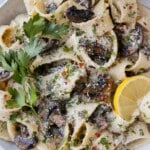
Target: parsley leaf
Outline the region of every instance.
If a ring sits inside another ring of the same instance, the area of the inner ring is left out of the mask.
[[[30,106],[34,105],[37,100],[37,98],[38,98],[36,93],[36,89],[33,83],[30,83],[29,85],[27,94],[28,98],[28,102]]]
[[[20,87],[17,89],[10,87],[7,89],[8,91],[12,96],[12,100],[8,100],[7,102],[7,106],[12,107],[10,108],[18,107],[22,107],[26,105],[25,98],[26,95],[24,89],[21,87]]]
[[[29,81],[25,80],[22,86],[21,84],[20,87],[16,89],[16,88],[9,87],[7,90],[12,96],[12,100],[8,100],[7,102],[7,106],[11,108],[20,107],[26,106],[31,108],[32,109],[33,109],[33,105],[34,105],[38,98],[36,91],[36,89],[33,83],[29,83]]]
[[[109,150],[110,146],[110,144],[106,138],[105,137],[101,138],[101,139],[99,143],[100,144],[104,145],[107,150]]]
[[[65,52],[68,52],[73,51],[73,47],[69,47],[65,45],[63,48],[64,53]]]
[[[42,51],[45,46],[45,44],[42,44],[40,43],[38,38],[33,38],[29,41],[31,42],[23,48],[17,51],[10,50],[7,52],[3,52],[1,48],[0,49],[0,66],[1,66],[8,71],[13,72],[13,78],[16,82],[21,83],[24,77],[25,77],[29,75],[30,77],[31,73],[29,68],[29,64],[32,58],[36,56]]]
[[[46,45],[47,44],[40,43],[38,38],[32,38],[31,40],[30,38],[30,43],[24,47],[24,49],[28,54],[31,58],[32,58],[38,55],[43,49]]]
[[[45,19],[41,17],[37,14],[38,15],[36,15],[27,22],[25,22],[23,27],[24,27],[25,34],[30,38],[32,38],[36,35],[42,33],[43,29],[44,30],[46,23]]]
[[[16,82],[21,83],[24,77],[30,72],[29,69],[29,62],[31,58],[30,57],[26,52],[21,49],[22,50],[14,51],[10,50],[9,52],[3,52],[1,49],[0,54],[0,58],[1,66],[8,71],[13,72],[13,77],[12,77]]]
[[[61,38],[61,36],[66,35],[68,32],[68,25],[63,24],[59,25],[53,22],[47,22],[47,28],[44,29],[43,34],[45,35],[49,35],[54,36],[52,37],[59,39],[57,38]]]
[[[32,38],[39,35],[49,35],[54,37],[55,38],[61,38],[61,36],[66,35],[68,32],[68,25],[62,24],[59,25],[53,22],[51,22],[40,16],[38,15],[40,14],[37,14],[27,22],[25,22],[23,27],[26,35],[31,39]]]

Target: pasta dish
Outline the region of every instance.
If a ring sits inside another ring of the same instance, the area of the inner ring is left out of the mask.
[[[7,25],[0,26],[0,138],[15,143],[18,148],[22,150],[127,150],[132,150],[139,144],[150,141],[150,47],[150,10],[137,2],[136,0],[23,0],[27,11],[27,14],[20,14]]]

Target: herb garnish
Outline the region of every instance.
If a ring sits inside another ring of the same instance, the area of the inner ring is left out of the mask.
[[[96,25],[93,25],[93,29],[92,30],[93,34],[96,34],[97,30]]]
[[[36,89],[34,85],[30,80],[30,84],[29,81],[25,81],[24,84],[17,89],[18,88],[14,88],[10,87],[7,89],[10,94],[11,94],[12,98],[11,100],[8,100],[6,104],[7,104],[7,107],[13,108],[26,106],[30,108],[31,108],[31,111],[32,109],[34,113],[35,111],[33,107],[33,106],[37,100],[37,98]]]
[[[68,25],[62,24],[57,24],[54,22],[49,21],[42,17],[38,14],[37,14],[27,22],[25,22],[23,27],[25,32],[26,36],[32,39],[34,37],[40,35],[49,35],[55,38],[61,38],[62,36],[67,34],[68,32]]]
[[[110,144],[106,138],[105,137],[101,138],[101,139],[99,143],[100,144],[104,145],[107,150],[109,150],[110,146]]]
[[[21,83],[23,79],[29,71],[28,67],[29,65],[30,57],[26,52],[21,49],[22,50],[14,51],[10,50],[9,52],[3,52],[1,48],[0,50],[0,66],[1,66],[8,71],[13,72],[13,77],[12,77],[16,82]]]
[[[64,53],[65,52],[68,52],[73,51],[73,47],[69,47],[65,45],[63,48]]]
[[[21,49],[17,50],[18,51],[9,50],[8,52],[4,52],[0,46],[0,66],[7,70],[8,71],[13,73],[12,78],[14,81],[18,83],[18,88],[14,88],[10,87],[7,89],[10,94],[11,94],[12,98],[12,99],[7,101],[6,106],[12,108],[25,107],[23,106],[29,107],[36,115],[36,113],[33,106],[37,100],[38,99],[37,92],[36,88],[33,81],[33,74],[30,70],[29,66],[32,59],[34,57],[38,54],[43,50],[43,45],[39,45],[39,42],[37,38],[33,39],[32,37],[29,44]]]
[[[128,16],[132,18],[134,18],[136,13],[134,10],[132,13],[132,11],[128,13]]]

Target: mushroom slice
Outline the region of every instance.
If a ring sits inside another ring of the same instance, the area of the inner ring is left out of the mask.
[[[31,138],[26,138],[18,136],[14,139],[15,144],[19,147],[17,148],[20,148],[22,150],[27,150],[31,149],[35,147],[38,141],[38,140],[36,136],[32,136]]]
[[[16,120],[12,122],[13,121],[7,121],[7,126],[8,132],[10,137],[21,150],[25,150],[34,148],[38,142],[38,137],[34,134],[37,132],[38,128],[37,122],[35,121],[37,121],[31,113],[30,116],[28,116],[25,114],[21,112],[17,114],[19,116],[16,116]]]
[[[87,38],[84,34],[81,36],[76,36],[76,34],[73,34],[71,38],[69,39],[67,43],[69,46],[73,46],[74,51],[79,55],[87,67],[88,69],[95,68],[100,72],[109,67],[115,62],[117,56],[118,50],[117,43],[117,39],[115,33],[112,31],[98,38],[99,39],[95,39]]]
[[[66,14],[67,18],[72,22],[77,23],[85,22],[91,19],[92,19],[92,18],[94,14],[92,11],[87,9],[88,10],[82,9],[78,9],[74,6],[73,6],[69,8],[68,7]]]
[[[102,10],[103,11],[103,15],[99,15],[96,17],[92,19],[85,22],[79,23],[72,23],[72,24],[75,28],[80,29],[80,30],[85,32],[86,36],[90,38],[93,38],[97,36],[99,37],[103,35],[108,32],[110,32],[113,28],[113,24],[109,14],[109,12],[107,9],[106,11]]]
[[[41,119],[41,124],[42,122],[41,126],[42,132],[46,135],[51,137],[52,136],[57,136],[54,134],[59,134],[57,135],[62,136],[63,134],[64,127],[66,122],[65,113],[66,109],[65,111],[65,102],[61,103],[57,103],[50,100],[50,98],[45,98],[44,100],[39,101],[38,105],[37,103],[38,113]],[[42,101],[42,103],[40,102]]]
[[[12,75],[13,74],[8,71],[0,67],[0,82],[3,82],[9,79],[9,77],[10,79]]]
[[[112,111],[110,106],[107,104],[100,104],[92,114],[89,119],[90,122],[96,124],[100,130],[101,130],[105,129],[108,125],[107,118],[107,114],[111,112]]]
[[[99,40],[93,41],[92,41],[88,39],[82,38],[79,40],[79,44],[80,46],[85,48],[86,50],[86,52],[91,59],[93,61],[98,64],[102,66],[103,65],[108,62],[111,56],[112,51],[111,46],[112,48],[112,42],[109,40],[111,39],[106,36],[101,37]]]
[[[96,80],[90,83],[86,85],[88,86],[83,90],[83,93],[92,98],[95,98],[100,101],[109,101],[113,90],[113,80],[109,75],[105,74],[103,75],[99,75]]]
[[[123,56],[127,56],[131,55],[136,52],[137,52],[141,45],[142,45],[143,39],[143,34],[142,27],[140,25],[136,24],[134,30],[131,26],[124,24],[120,24],[116,26],[115,30],[118,37],[118,40],[120,44],[119,47],[120,45],[120,54]]]

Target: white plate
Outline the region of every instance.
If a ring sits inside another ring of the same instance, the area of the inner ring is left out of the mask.
[[[25,12],[25,8],[23,2],[23,0],[0,0],[0,25],[5,24],[9,24],[9,23],[13,17],[14,18],[17,14],[23,13]],[[0,140],[0,150],[18,150],[14,144]],[[150,141],[149,143],[139,146],[134,150],[150,150]],[[150,0],[139,0],[144,6],[145,4],[145,6],[150,8]]]

